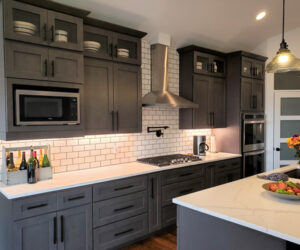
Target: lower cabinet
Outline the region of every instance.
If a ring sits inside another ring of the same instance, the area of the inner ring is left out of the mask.
[[[91,205],[82,206],[48,214],[37,216],[22,220],[13,223],[13,229],[14,239],[13,243],[14,247],[13,250],[88,250],[92,250],[92,209]]]

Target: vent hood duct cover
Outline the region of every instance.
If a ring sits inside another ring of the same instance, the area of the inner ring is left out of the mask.
[[[143,106],[159,106],[167,107],[190,108],[198,108],[198,104],[192,102],[168,91],[167,87],[168,83],[168,46],[160,44],[151,45],[151,67],[152,77],[151,92],[147,94],[143,97],[142,102]]]

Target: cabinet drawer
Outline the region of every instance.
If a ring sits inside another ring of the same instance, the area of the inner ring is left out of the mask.
[[[93,205],[93,223],[94,227],[98,227],[134,216],[147,212],[147,195],[146,190],[142,192],[136,193],[108,200],[98,202]]]
[[[191,179],[200,177],[204,175],[204,165],[202,164],[203,165],[199,165],[188,167],[184,167],[182,168],[169,171],[166,171],[162,173],[162,185],[170,184],[174,183]]]
[[[241,166],[241,164],[240,159],[233,159],[235,160],[231,160],[221,161],[216,164],[216,170],[214,171],[218,172],[227,171],[234,168],[240,168]]]
[[[107,182],[95,185],[94,184],[93,191],[93,199],[94,201],[98,201],[107,199],[124,195],[129,194],[140,191],[146,190],[147,184],[147,177],[145,176],[139,176],[141,177],[136,177],[123,179],[115,181]]]
[[[148,227],[147,214],[144,214],[128,219],[99,228],[94,230],[94,249],[109,249],[114,248],[120,245],[130,241],[138,238],[148,233]]]
[[[174,204],[167,206],[163,208],[162,213],[162,223],[163,227],[171,226],[176,224],[176,206],[177,205]]]
[[[33,196],[26,198],[18,199],[13,201],[13,217],[15,220],[38,215],[51,212],[56,211],[57,207],[57,194],[55,193],[49,193],[51,194],[46,194]]]
[[[172,199],[176,197],[188,194],[194,192],[198,191],[204,188],[204,178],[198,178],[193,180],[177,183],[171,184],[163,187],[162,190],[162,205],[165,206],[171,204],[172,204]]]
[[[92,202],[92,190],[91,186],[88,186],[84,187],[76,188],[65,191],[59,192],[57,195],[57,204],[58,210],[69,208],[82,205],[87,204]]]

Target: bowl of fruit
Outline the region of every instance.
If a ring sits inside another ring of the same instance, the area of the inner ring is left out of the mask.
[[[278,181],[280,182],[264,183],[262,187],[270,194],[277,197],[285,199],[294,200],[300,200],[300,185],[299,183],[295,183],[291,181]]]

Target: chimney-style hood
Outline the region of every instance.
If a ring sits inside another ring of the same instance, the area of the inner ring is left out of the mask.
[[[143,97],[142,102],[143,106],[161,106],[167,107],[190,108],[198,108],[198,104],[192,102],[168,91],[168,46],[161,44],[152,44],[151,47],[151,67],[152,77],[151,92],[147,94]]]

